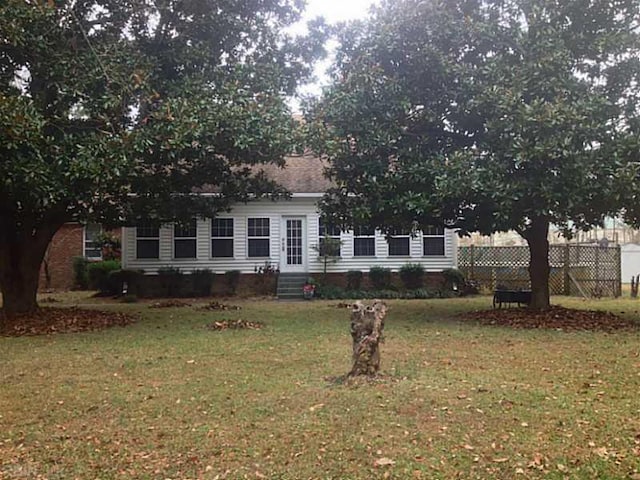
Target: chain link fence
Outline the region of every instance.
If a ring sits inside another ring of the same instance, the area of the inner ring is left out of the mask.
[[[549,284],[551,294],[590,297],[619,297],[621,293],[621,258],[619,246],[604,247],[596,245],[550,245],[549,258],[551,270]],[[477,282],[481,288],[493,290],[500,286],[512,289],[529,289],[530,285],[528,268],[529,264],[529,248],[525,246],[482,247],[471,246],[458,248],[458,267],[467,279]]]

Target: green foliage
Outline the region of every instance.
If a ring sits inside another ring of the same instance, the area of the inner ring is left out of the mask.
[[[423,227],[440,223],[485,234],[514,229],[528,241],[536,258],[531,269],[535,296],[543,295],[548,276],[545,245],[550,222],[567,231],[600,225],[606,215],[624,214],[640,222],[637,153],[640,149],[640,101],[635,86],[640,78],[640,1],[603,2],[528,0],[493,2],[399,0],[383,3],[366,22],[346,25],[339,33],[341,44],[336,59],[333,85],[307,109],[308,131],[316,152],[327,157],[337,186],[322,201],[322,211],[333,223],[350,226],[366,223],[387,232],[396,228]],[[548,303],[548,292],[541,305]]]
[[[119,293],[112,280],[111,273],[120,270],[120,262],[116,260],[104,260],[106,261],[94,262],[90,262],[87,266],[88,284],[90,289],[94,290],[98,290],[101,295],[113,295]]]
[[[82,2],[63,0],[35,3],[12,0],[1,3],[0,106],[0,286],[14,284],[23,278],[7,258],[21,256],[34,258],[28,268],[36,272],[52,234],[67,221],[93,221],[103,223],[135,222],[142,218],[163,221],[182,220],[226,210],[233,202],[286,195],[284,190],[250,167],[257,164],[281,163],[286,155],[301,148],[299,125],[292,117],[286,100],[312,71],[312,61],[323,53],[324,22],[313,21],[308,34],[298,37],[284,32],[302,13],[298,0],[282,0],[214,2],[118,1]],[[206,197],[190,193],[207,185],[222,194]],[[35,308],[35,286],[23,286],[33,291],[33,303],[24,307]]]
[[[124,269],[120,270],[114,270],[109,273],[109,288],[113,290],[113,295],[122,293],[140,296],[144,295],[144,283],[143,278],[144,274],[144,270],[135,270]]]
[[[362,271],[356,270],[349,270],[346,274],[347,286],[347,290],[360,290],[362,281],[363,275]]]
[[[444,279],[444,287],[449,290],[454,290],[454,286],[458,289],[462,289],[466,283],[466,279],[463,273],[460,270],[453,268],[442,270],[442,275]]]
[[[390,289],[391,285],[391,270],[387,268],[383,267],[376,267],[378,266],[370,268],[368,276],[370,281],[372,285],[375,290],[383,290]]]
[[[406,264],[401,267],[399,274],[400,278],[406,290],[413,290],[421,288],[424,284],[424,267],[420,264]]]
[[[340,251],[343,242],[337,238],[327,236],[322,238],[320,242],[312,247],[317,253],[319,258],[323,264],[323,273],[326,275],[329,264],[338,262],[340,259]]]
[[[206,297],[211,295],[212,286],[213,286],[215,275],[210,269],[196,269],[191,273],[192,285],[194,296],[202,297]]]
[[[96,240],[101,246],[102,252],[102,256],[104,260],[119,260],[121,256],[121,242],[120,238],[115,235],[111,232],[105,231],[98,236]]]
[[[74,274],[73,281],[74,287],[82,290],[86,290],[89,286],[89,282],[87,268],[89,261],[85,257],[77,256],[72,259],[73,276]]]
[[[240,280],[241,274],[240,270],[230,270],[225,272],[225,278],[229,294],[234,295],[236,294],[237,290]]]
[[[162,295],[169,298],[181,296],[185,290],[183,283],[184,277],[182,272],[179,268],[169,267],[158,268],[158,274]]]
[[[322,284],[316,288],[316,296],[325,300],[348,299],[423,299],[436,298],[440,296],[435,292],[431,292],[425,289],[406,290],[402,292],[388,289],[376,290],[349,290],[335,285],[327,284]]]

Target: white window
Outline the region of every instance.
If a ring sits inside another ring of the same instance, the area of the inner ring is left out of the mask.
[[[423,231],[423,256],[445,256],[445,245],[444,228],[439,226],[428,226]]]
[[[266,258],[270,257],[270,218],[248,218],[248,257],[259,257]]]
[[[102,260],[102,246],[99,240],[102,233],[102,228],[100,224],[91,223],[84,226],[84,257],[93,260]]]
[[[375,257],[375,231],[373,228],[365,227],[355,227],[354,232],[354,242],[353,246],[354,256],[359,257]]]
[[[410,236],[407,230],[401,229],[395,229],[390,232],[391,236],[387,239],[389,250],[389,256],[409,256],[409,246]]]
[[[159,259],[159,228],[157,225],[147,224],[143,224],[136,227],[136,257],[139,259]]]
[[[234,257],[234,218],[212,218],[211,235],[212,236],[211,243],[211,256],[215,258],[222,257]]]
[[[321,255],[329,254],[328,256],[334,257],[338,257],[341,255],[341,251],[340,236],[341,232],[340,228],[334,226],[326,223],[321,217],[319,220],[319,244]],[[326,238],[330,238],[336,241],[334,242],[335,248],[330,252],[325,252],[324,244]]]
[[[174,258],[178,259],[189,258],[196,258],[197,254],[197,219],[193,219],[186,223],[174,225]]]

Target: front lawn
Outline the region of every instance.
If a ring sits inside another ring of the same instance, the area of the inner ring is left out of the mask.
[[[389,302],[382,356],[383,378],[373,383],[343,384],[338,377],[350,370],[349,311],[332,302],[233,301],[241,310],[207,311],[192,307],[149,308],[149,304],[104,304],[95,307],[136,313],[141,317],[134,325],[93,332],[33,337],[0,338],[0,479],[105,479],[126,478],[217,479],[522,478],[640,478],[640,331],[607,333],[509,329],[458,320],[458,312],[489,307],[491,299],[483,297],[473,299]],[[579,300],[555,299],[566,306],[610,309],[637,320],[640,303],[629,300],[584,302]],[[229,318],[265,323],[261,329],[211,331],[204,326]],[[76,295],[54,305],[94,302]]]

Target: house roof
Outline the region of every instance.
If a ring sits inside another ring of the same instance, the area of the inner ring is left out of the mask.
[[[274,181],[292,193],[316,193],[320,194],[325,192],[334,184],[324,175],[324,171],[328,164],[325,160],[310,154],[306,153],[303,155],[286,157],[284,168],[273,164],[260,165],[255,171],[264,171],[268,178]]]

